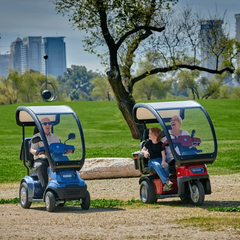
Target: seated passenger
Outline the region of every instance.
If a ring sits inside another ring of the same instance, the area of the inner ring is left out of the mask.
[[[180,136],[185,136],[185,135],[189,136],[189,134],[188,132],[184,130],[180,130],[180,127],[182,123],[182,118],[180,116],[174,115],[171,119],[171,130],[169,130],[169,132],[171,139],[175,139],[179,137]],[[169,146],[165,146],[166,154],[166,158],[168,163],[170,163],[174,158],[172,154],[171,150]],[[178,154],[180,155],[180,151],[178,147],[175,148],[175,149]],[[162,140],[162,142],[164,142],[166,141],[166,137],[165,136]]]
[[[180,130],[180,127],[182,123],[182,118],[180,116],[174,115],[171,119],[171,128],[173,129],[169,130],[170,135],[172,139],[177,138],[180,136],[188,135],[189,137],[189,133],[188,132],[184,130]]]
[[[140,152],[141,153],[143,154],[145,158],[149,158],[148,165],[149,167],[153,167],[157,173],[163,184],[163,190],[166,191],[170,191],[173,183],[169,180],[169,167],[167,161],[166,163],[166,158],[165,149],[162,145],[164,144],[162,143],[159,135],[161,131],[159,128],[156,127],[154,128],[149,129],[149,140],[144,146]]]
[[[31,143],[30,153],[34,155],[34,167],[36,168],[38,177],[43,188],[47,188],[46,187],[48,183],[48,175],[47,171],[49,164],[47,158],[47,156],[43,153],[45,152],[39,152],[38,155],[35,155],[37,151],[37,149],[44,146],[43,142],[41,141],[37,143]],[[60,141],[58,137],[54,134],[50,132],[52,125],[52,124],[49,118],[43,118],[41,121],[42,126],[48,143],[49,145],[52,143],[59,143]],[[40,136],[41,138],[40,133],[36,133],[33,137]]]

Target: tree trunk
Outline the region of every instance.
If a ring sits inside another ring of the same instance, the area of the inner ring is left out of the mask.
[[[108,80],[111,86],[117,101],[118,107],[120,110],[125,120],[129,127],[131,132],[134,139],[139,139],[140,137],[140,133],[142,129],[142,126],[137,126],[133,119],[132,112],[133,108],[135,104],[135,101],[131,93],[128,93],[124,87],[122,83],[120,74],[115,68],[114,70],[110,70],[108,73]]]

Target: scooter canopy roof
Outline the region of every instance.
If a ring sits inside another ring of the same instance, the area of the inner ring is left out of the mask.
[[[179,116],[183,119],[184,119],[184,113],[183,109],[190,108],[203,108],[200,104],[195,101],[190,100],[188,101],[184,101],[168,102],[164,102],[144,103],[139,103],[134,106],[134,116],[135,122],[140,123],[153,123],[158,122],[156,115],[154,115],[155,112],[159,113],[161,110],[161,116],[165,123],[166,122],[170,122],[172,116],[176,115]],[[168,110],[169,111],[164,111],[164,110]]]
[[[19,126],[35,126],[35,121],[34,116],[39,115],[39,121],[43,118],[48,117],[55,125],[59,122],[58,118],[59,114],[75,114],[73,110],[68,106],[64,105],[59,105],[61,106],[21,106],[17,108],[16,115],[16,121]]]

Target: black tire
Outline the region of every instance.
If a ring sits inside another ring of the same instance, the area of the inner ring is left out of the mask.
[[[30,208],[30,207],[32,203],[33,202],[28,201],[28,187],[26,182],[22,182],[24,183],[21,183],[19,192],[19,196],[21,207],[26,209]]]
[[[153,182],[151,181],[142,181],[140,185],[140,197],[142,202],[145,203],[151,204],[155,203],[157,199],[156,200],[156,196]]]
[[[56,200],[54,194],[50,191],[48,191],[45,196],[45,206],[47,211],[49,212],[53,212],[55,210]]]
[[[82,209],[84,210],[88,210],[90,207],[90,203],[91,201],[89,192],[87,190],[86,195],[86,197],[82,199],[81,206]]]
[[[201,206],[203,204],[205,197],[205,191],[203,186],[201,182],[199,181],[194,181],[191,183],[191,187],[192,191],[190,191],[190,197],[193,204],[197,206]]]

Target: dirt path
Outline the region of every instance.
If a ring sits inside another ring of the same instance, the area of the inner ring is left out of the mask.
[[[211,212],[206,209],[210,207],[231,206],[240,206],[240,174],[233,175],[219,176],[211,176],[212,194],[206,196],[204,206],[198,208],[188,204],[182,204],[178,198],[158,200],[158,203],[154,205],[145,205],[141,208],[135,207],[129,207],[109,209],[90,208],[87,212],[78,207],[65,206],[64,208],[57,208],[54,213],[48,213],[45,209],[45,205],[32,205],[30,209],[22,209],[20,204],[0,204],[0,239],[110,239],[176,239],[180,240],[193,239],[240,239],[240,212]],[[97,180],[86,181],[92,199],[101,198],[112,199],[131,200],[132,198],[139,199],[139,195],[138,178],[127,178],[123,179]],[[18,197],[18,193],[19,183],[14,184],[0,184],[0,199]]]

